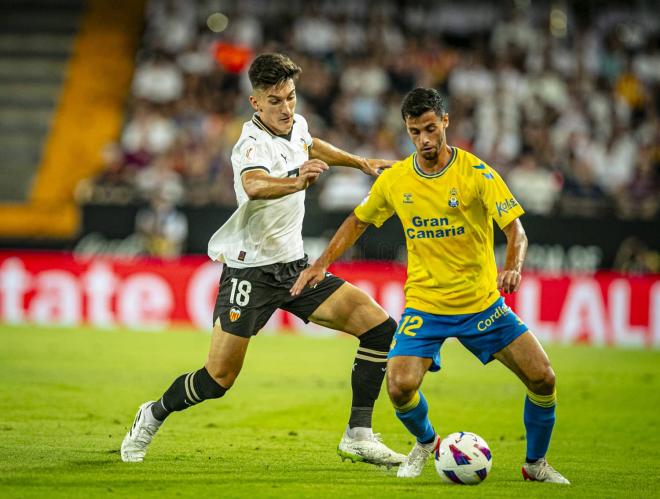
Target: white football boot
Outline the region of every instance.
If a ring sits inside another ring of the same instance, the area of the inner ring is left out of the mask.
[[[440,439],[437,434],[433,442],[426,444],[421,444],[417,442],[409,454],[405,458],[403,462],[399,467],[397,473],[397,477],[402,478],[414,478],[419,476],[422,472],[426,462],[433,453],[437,445],[439,445]]]
[[[152,416],[150,407],[155,401],[149,401],[144,403],[140,406],[133,423],[122,442],[121,449],[121,459],[125,462],[142,462],[146,453],[147,448],[160,426],[160,423]]]
[[[562,484],[566,484],[570,485],[570,481],[568,480],[558,472],[550,465],[547,462],[545,458],[542,458],[533,463],[525,463],[522,468],[522,473],[525,480]]]
[[[347,458],[353,462],[359,461],[377,465],[383,465],[388,467],[399,465],[405,458],[405,456],[394,451],[389,448],[383,443],[379,434],[374,434],[370,428],[357,428],[349,429],[348,426],[338,446],[337,452],[344,462]]]

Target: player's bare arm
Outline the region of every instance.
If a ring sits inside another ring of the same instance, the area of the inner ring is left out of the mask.
[[[370,224],[362,221],[356,217],[352,212],[342,224],[335,234],[325,250],[315,263],[303,271],[299,276],[295,284],[291,289],[291,295],[295,296],[300,295],[306,286],[313,287],[324,279],[327,268],[349,248],[356,242]]]
[[[331,166],[344,166],[358,169],[368,175],[374,176],[378,176],[383,170],[392,166],[393,161],[381,159],[370,159],[355,155],[342,150],[329,143],[318,138],[313,137],[313,145],[310,151],[310,158],[314,158],[319,159]]]
[[[310,185],[314,183],[322,173],[328,169],[328,165],[321,160],[315,159],[307,161],[301,165],[299,172],[299,176],[288,178],[277,178],[270,175],[266,172],[262,170],[251,170],[242,175],[241,179],[245,192],[251,200],[264,199],[273,199],[280,198],[299,191],[307,189]]]
[[[497,287],[505,293],[511,293],[516,292],[519,288],[521,280],[521,274],[528,244],[527,238],[522,224],[519,219],[516,219],[502,229],[506,236],[507,240],[506,259],[504,267],[498,275]]]

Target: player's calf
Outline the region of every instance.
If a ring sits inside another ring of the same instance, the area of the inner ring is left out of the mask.
[[[172,384],[159,400],[151,406],[151,410],[155,418],[161,422],[173,412],[184,410],[205,400],[219,398],[223,396],[228,389],[221,385],[211,376],[205,366],[202,369],[179,376]]]
[[[396,322],[390,317],[386,321],[358,336],[360,342],[354,361],[351,378],[352,391],[353,395],[351,413],[349,421],[349,428],[371,428],[373,408],[380,391],[386,370],[388,350],[396,328]]]
[[[548,363],[537,370],[527,378],[526,383],[528,390],[524,406],[524,421],[526,432],[527,449],[526,454],[526,463],[531,466],[538,462],[542,462],[548,450],[556,418],[556,382],[554,372]],[[540,468],[542,472],[546,468]],[[535,473],[530,471],[531,476]],[[532,467],[530,470],[536,469]]]

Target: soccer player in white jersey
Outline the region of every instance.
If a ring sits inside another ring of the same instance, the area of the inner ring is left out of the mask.
[[[259,331],[278,308],[291,312],[302,319],[353,335],[360,341],[352,367],[351,382],[353,394],[349,420],[337,450],[341,458],[388,466],[401,464],[405,456],[389,449],[371,429],[373,407],[384,377],[388,351],[397,323],[369,296],[354,286],[330,274],[317,286],[305,290],[300,296],[292,297],[289,290],[299,275],[308,265],[303,249],[302,231],[305,191],[331,165],[342,165],[359,169],[374,176],[389,162],[354,156],[310,135],[304,117],[294,113],[296,104],[295,82],[301,70],[292,60],[282,54],[263,54],[255,59],[248,71],[253,90],[249,100],[256,113],[243,127],[242,133],[231,154],[238,208],[209,241],[209,257],[225,264],[220,282],[213,318],[214,325],[208,359],[202,368],[179,376],[158,400],[143,403],[121,445],[121,460],[132,462],[143,461],[148,445],[166,417],[173,412],[183,410],[204,400],[222,397],[233,384],[241,369],[250,339]]]

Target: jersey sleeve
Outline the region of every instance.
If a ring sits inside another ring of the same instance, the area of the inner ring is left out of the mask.
[[[385,191],[385,178],[382,174],[374,183],[369,193],[360,204],[355,208],[354,212],[357,218],[364,222],[372,224],[379,227],[394,214],[394,209],[389,202],[388,198]]]
[[[482,201],[490,217],[494,219],[500,228],[503,228],[517,218],[524,214],[524,210],[511,193],[509,189],[497,172],[483,163],[480,163],[484,170],[479,170],[479,182]]]
[[[235,172],[241,175],[248,171],[260,169],[270,173],[271,169],[271,155],[267,145],[263,142],[249,138],[239,146],[237,158],[234,165]]]

